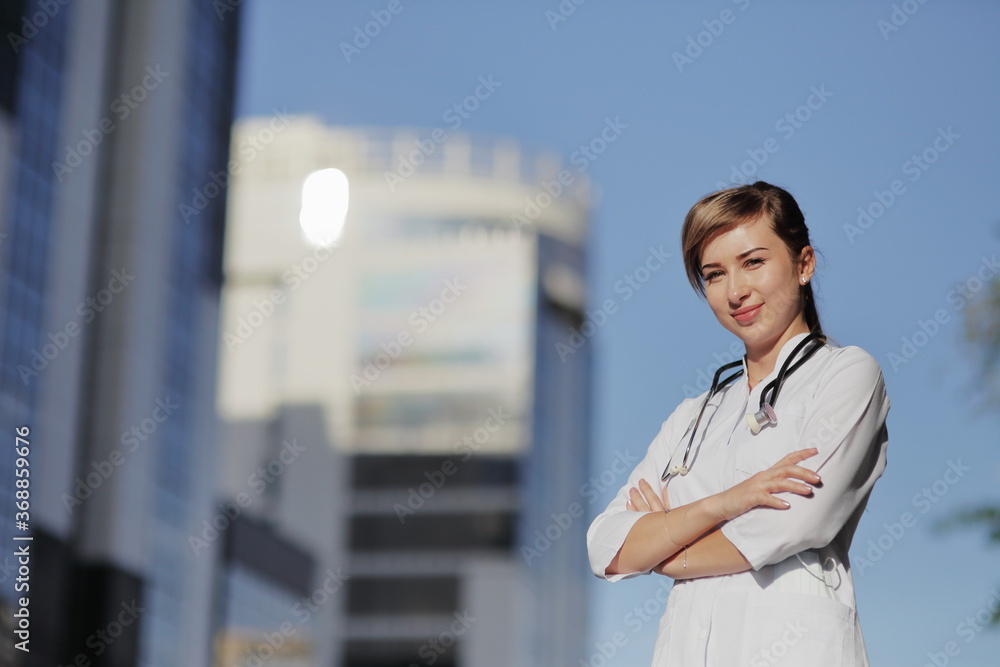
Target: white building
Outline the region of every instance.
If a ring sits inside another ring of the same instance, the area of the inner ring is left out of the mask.
[[[229,189],[218,403],[223,420],[243,424],[267,424],[289,404],[318,406],[329,443],[344,457],[352,494],[329,509],[343,516],[348,577],[341,603],[346,618],[340,650],[344,665],[570,665],[582,658],[587,624],[584,586],[588,578],[582,516],[564,527],[551,525],[579,500],[588,465],[590,366],[588,347],[559,353],[583,315],[588,184],[583,175],[550,156],[528,154],[514,142],[436,130],[327,127],[316,118],[275,116],[239,121],[234,132],[232,153],[239,157]],[[266,438],[241,438],[235,458],[261,459]],[[303,187],[313,172],[320,186]]]

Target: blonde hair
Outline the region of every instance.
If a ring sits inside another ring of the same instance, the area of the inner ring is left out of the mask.
[[[762,181],[758,181],[752,184],[720,190],[705,196],[692,207],[685,218],[681,233],[681,244],[684,263],[689,282],[701,296],[705,297],[705,287],[701,269],[701,257],[704,247],[717,237],[743,224],[751,222],[763,216],[770,222],[773,230],[784,243],[793,262],[797,262],[802,249],[810,244],[809,235],[802,212],[792,195],[783,189]],[[805,320],[811,332],[823,333],[810,282],[801,287]]]

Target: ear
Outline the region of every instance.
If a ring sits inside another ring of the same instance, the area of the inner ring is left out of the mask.
[[[805,246],[801,251],[799,255],[799,261],[800,277],[804,277],[808,281],[811,279],[815,271],[815,254],[813,248],[810,246]]]

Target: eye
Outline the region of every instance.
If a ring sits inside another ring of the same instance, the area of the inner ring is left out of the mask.
[[[709,282],[715,278],[715,277],[720,276],[722,272],[720,271],[713,271],[702,278],[706,281],[704,282]]]
[[[764,259],[759,257],[755,257],[748,260],[747,259],[746,265],[755,265],[762,264],[764,263]]]

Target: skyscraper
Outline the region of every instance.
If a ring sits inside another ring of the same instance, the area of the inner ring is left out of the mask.
[[[0,504],[2,553],[13,553],[12,544],[29,550],[30,589],[15,589],[10,563],[0,562],[6,639],[25,624],[16,614],[29,614],[28,644],[7,653],[24,665],[84,664],[207,665],[213,558],[193,558],[187,539],[212,507],[216,432],[213,406],[217,325],[225,197],[209,197],[193,216],[183,206],[211,185],[211,175],[227,166],[240,12],[237,4],[207,0],[93,0],[85,3],[45,0],[2,3],[0,27],[7,43],[0,56],[0,257],[0,368],[0,410],[4,432],[13,444],[15,428],[27,428],[25,457],[6,446],[0,459]],[[15,524],[15,493],[30,496],[26,520]],[[14,470],[30,469],[27,490]]]
[[[220,411],[226,422],[265,422],[289,403],[315,405],[322,415],[326,441],[344,457],[351,495],[330,510],[345,515],[348,576],[342,600],[346,623],[341,652],[345,665],[574,665],[583,654],[586,628],[584,518],[576,513],[589,461],[590,348],[566,343],[582,323],[586,300],[585,251],[589,190],[587,179],[549,154],[527,152],[512,140],[436,130],[329,127],[312,117],[281,119],[277,116],[241,120],[233,135],[233,153],[244,156],[230,188],[220,359]]]

